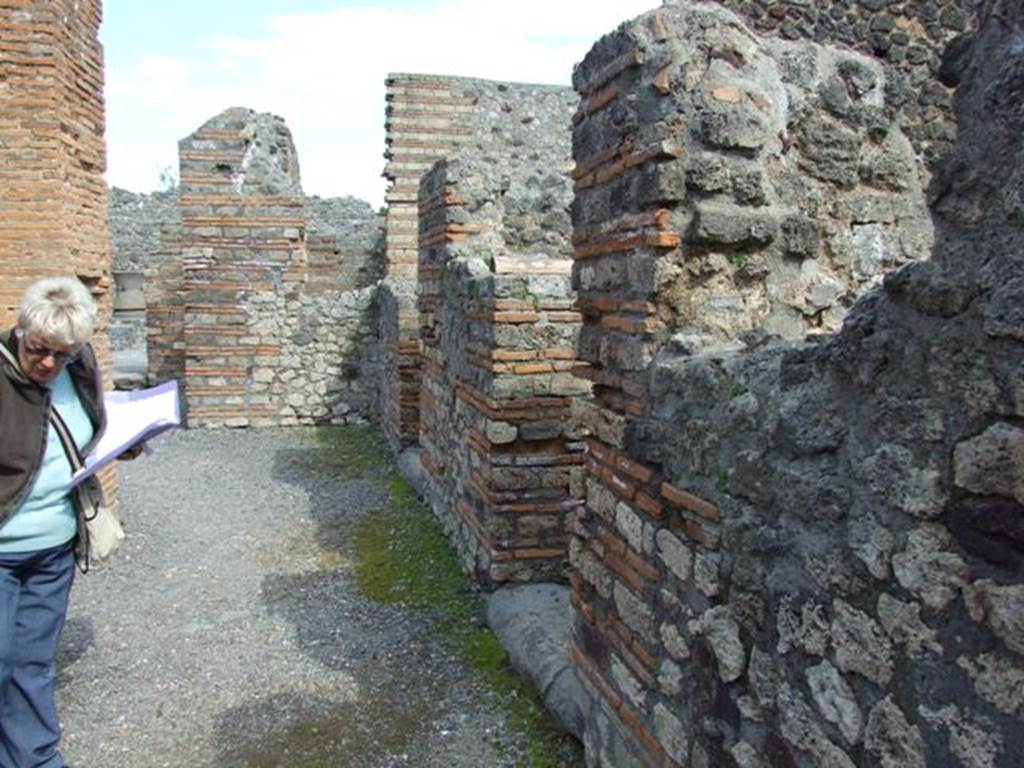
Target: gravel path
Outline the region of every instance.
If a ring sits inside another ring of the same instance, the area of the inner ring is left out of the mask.
[[[366,511],[387,503],[387,491],[379,481],[338,479],[315,469],[317,447],[309,430],[181,431],[158,439],[155,454],[121,466],[121,498],[130,538],[113,561],[77,578],[61,650],[59,704],[65,728],[62,751],[75,768],[209,767],[380,768],[391,766],[482,768],[515,765],[522,738],[509,731],[497,703],[432,632],[424,613],[400,606],[376,604],[360,595],[350,568],[352,526]]]

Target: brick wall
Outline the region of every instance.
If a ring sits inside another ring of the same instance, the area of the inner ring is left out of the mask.
[[[180,201],[182,230],[182,318],[185,355],[185,392],[191,426],[223,425],[238,426],[274,423],[278,409],[259,370],[272,371],[281,364],[282,348],[278,339],[269,340],[258,329],[260,309],[267,308],[277,293],[295,299],[305,278],[306,256],[303,238],[304,203],[291,141],[272,120],[254,120],[251,111],[235,108],[218,115],[180,143]],[[257,130],[261,130],[261,139],[274,145],[280,163],[265,174],[248,162],[258,148]]]
[[[414,298],[418,252],[417,198],[420,177],[435,161],[444,157],[473,133],[463,118],[472,108],[472,97],[461,94],[452,86],[464,81],[458,78],[400,73],[394,73],[387,78],[386,159],[384,175],[390,183],[387,194],[386,245],[387,275],[395,285],[385,306],[399,317],[381,314],[381,337],[389,339],[389,346],[383,351],[386,366],[379,406],[384,432],[395,449],[415,444],[419,430],[418,393],[419,350],[418,321]]]
[[[431,75],[399,73],[390,75],[387,81],[387,163],[384,174],[391,182],[387,196],[386,246],[390,289],[390,305],[402,315],[397,319],[381,314],[381,336],[393,339],[383,354],[387,360],[380,404],[384,430],[395,447],[414,444],[419,431],[418,388],[419,320],[414,300],[418,254],[417,200],[420,177],[438,160],[459,155],[463,149],[483,154],[489,149],[495,158],[516,158],[515,141],[524,146],[550,146],[553,141],[567,141],[567,134],[556,128],[550,111],[564,108],[557,105],[559,92],[574,98],[566,89]],[[507,233],[513,247],[528,248],[537,233],[512,225]],[[568,172],[568,157],[552,170]],[[510,225],[522,215],[510,211]],[[510,115],[511,104],[518,114]]]
[[[101,14],[99,2],[67,2],[15,2],[0,9],[0,48],[5,87],[0,92],[0,112],[5,117],[0,127],[0,171],[3,181],[3,215],[0,221],[0,311],[5,326],[13,322],[13,313],[26,287],[42,276],[75,274],[89,285],[101,306],[101,325],[96,341],[103,361],[108,362],[103,330],[110,313],[110,260],[105,218],[107,197],[102,175],[105,165],[102,52],[97,37]]]
[[[478,257],[481,243],[498,223],[473,219],[460,192],[465,166],[457,161],[441,161],[424,177],[421,187],[419,298],[423,365],[420,402],[421,459],[430,479],[428,496],[469,572],[485,583],[563,579],[567,556],[567,521],[579,503],[572,496],[572,485],[581,478],[582,446],[568,428],[571,398],[587,390],[586,384],[572,375],[580,319],[569,286],[570,261],[555,254],[496,255],[489,262]]]
[[[383,272],[380,221],[367,203],[353,199],[306,198],[301,191],[296,150],[282,118],[234,107],[218,115],[180,143],[181,186],[170,222],[162,206],[142,206],[155,212],[151,230],[141,241],[123,226],[116,229],[126,253],[142,246],[149,331],[148,344],[150,379],[183,379],[191,426],[251,426],[363,422],[373,410],[379,364],[374,303],[376,281]]]

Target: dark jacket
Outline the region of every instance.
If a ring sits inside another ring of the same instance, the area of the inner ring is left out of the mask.
[[[0,354],[0,524],[6,521],[10,514],[24,499],[30,490],[40,468],[46,447],[50,401],[50,390],[31,381],[16,367],[12,367],[4,356]],[[103,433],[106,423],[102,394],[102,382],[95,355],[91,347],[87,345],[78,358],[66,366],[82,403],[94,427],[94,436],[88,445],[79,447],[83,456],[87,453]],[[0,342],[17,358],[17,342],[12,331],[0,332]]]

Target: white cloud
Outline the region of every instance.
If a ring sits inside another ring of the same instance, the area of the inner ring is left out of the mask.
[[[175,143],[228,106],[243,106],[283,116],[296,141],[305,192],[325,196],[352,194],[380,206],[386,183],[379,177],[384,165],[384,81],[389,71],[455,75],[525,82],[569,84],[572,67],[600,36],[615,29],[619,23],[655,6],[658,0],[520,0],[516,4],[450,0],[425,11],[362,7],[327,12],[282,15],[267,20],[265,33],[257,37],[222,36],[205,39],[190,58],[146,57],[129,71],[109,71],[107,77],[109,181],[113,184],[139,190],[154,188],[160,168],[177,163]]]

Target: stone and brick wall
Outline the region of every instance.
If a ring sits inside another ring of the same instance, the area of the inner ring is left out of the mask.
[[[533,222],[552,216],[550,228],[528,226],[547,240],[532,252],[517,251],[507,230],[525,223],[508,221],[482,200],[493,199],[495,175],[482,174],[467,150],[459,158],[439,162],[421,181],[419,294],[423,369],[420,402],[420,456],[429,478],[428,497],[469,572],[485,583],[563,579],[567,558],[567,522],[578,504],[571,491],[581,478],[582,446],[572,434],[568,421],[572,396],[587,392],[586,384],[572,375],[580,320],[569,285],[568,220],[569,179],[564,176],[550,178],[550,208],[535,207],[530,217],[524,202],[511,193],[512,208]],[[530,171],[521,163],[519,183],[531,175],[550,173],[543,159]]]
[[[165,298],[158,287],[170,282],[159,274],[173,262],[180,260],[181,221],[177,189],[144,194],[113,187],[109,191],[108,222],[111,240],[112,265],[115,281],[114,311],[110,327],[115,380],[119,386],[132,386],[144,383],[151,375],[156,381],[182,377],[184,370],[181,313],[168,313]],[[147,312],[147,292],[154,302],[153,313]],[[179,271],[176,283],[180,286],[180,264],[174,264]]]
[[[380,360],[379,392],[375,411],[379,416],[381,429],[394,451],[418,443],[421,368],[418,314],[415,310],[416,302],[416,284],[410,276],[395,276],[384,279],[378,288],[375,306],[378,321],[377,332]]]
[[[417,201],[420,177],[439,159],[443,158],[472,132],[461,118],[472,109],[472,99],[453,91],[452,85],[461,82],[456,78],[400,73],[389,74],[386,83],[386,163],[383,175],[390,183],[386,196],[386,254],[389,289],[379,317],[381,325],[379,335],[387,345],[382,351],[386,374],[382,381],[379,410],[385,435],[395,449],[416,444],[419,430],[419,323],[415,300],[418,247]]]
[[[824,0],[792,2],[764,2],[760,0],[714,0],[720,4],[744,16],[758,32],[774,33],[788,39],[842,44],[878,59],[887,69],[886,102],[892,113],[899,111],[902,129],[929,167],[948,151],[955,137],[955,124],[950,107],[953,89],[938,79],[946,52],[962,48],[959,38],[969,36],[976,28],[977,12],[982,0],[950,0],[915,2],[890,2],[886,0]]]
[[[362,421],[372,413],[378,375],[373,300],[382,266],[379,220],[367,203],[352,199],[326,200],[305,198],[301,191],[297,155],[282,118],[232,107],[180,142],[181,166],[178,206],[180,225],[160,221],[159,251],[148,253],[146,277],[150,379],[183,378],[191,426],[253,426]]]
[[[335,198],[322,198],[313,196],[306,199],[306,229],[307,277],[304,292],[310,294],[361,289],[375,284],[385,276],[385,263],[383,257],[383,217],[374,211],[368,203],[353,197]]]
[[[101,321],[96,343],[102,362],[109,363],[104,330],[110,314],[111,269],[105,220],[107,197],[102,177],[105,163],[102,50],[96,38],[101,17],[100,2],[61,0],[54,2],[17,2],[0,8],[0,62],[5,86],[0,92],[0,112],[5,117],[0,127],[0,178],[2,182],[0,229],[0,319],[8,327],[25,288],[39,277],[75,274],[90,287],[101,307]]]
[[[722,8],[679,2],[642,16],[598,42],[574,74],[584,102],[576,121],[575,279],[584,320],[580,351],[596,393],[573,404],[587,446],[585,506],[572,525],[573,657],[594,698],[586,733],[588,764],[607,766],[1014,766],[1024,746],[1024,582],[1020,376],[1024,366],[1021,210],[1019,158],[1024,62],[1015,43],[1024,29],[1020,3],[998,3],[969,68],[947,74],[947,83],[965,77],[959,98],[960,150],[938,170],[929,193],[938,230],[927,226],[914,159],[882,99],[887,73],[850,52],[756,36]],[[713,303],[720,291],[739,294],[725,324]],[[834,301],[812,313],[810,299],[828,293]],[[827,273],[828,292],[803,278]]]
[[[111,240],[112,269],[116,272],[143,273],[165,259],[165,241],[179,239],[181,218],[177,189],[144,193],[136,193],[116,187],[110,187],[109,193],[108,222]]]
[[[223,424],[230,426],[271,424],[277,421],[282,406],[270,393],[284,354],[277,321],[277,298],[296,302],[305,275],[306,255],[303,239],[304,205],[295,150],[282,120],[235,107],[208,121],[195,133],[180,142],[180,202],[182,221],[182,316],[185,351],[185,392],[191,426]]]
[[[587,384],[572,375],[580,319],[570,287],[570,233],[569,122],[577,100],[568,88],[457,80],[450,83],[473,108],[475,116],[464,113],[460,124],[474,131],[420,179],[417,302],[422,364],[418,439],[429,482],[428,496],[468,570],[485,583],[564,578],[567,556],[567,521],[577,504],[570,487],[581,476],[582,446],[567,427],[572,396],[588,391]]]
[[[491,165],[480,170],[494,174],[498,165],[517,160],[533,163],[524,148],[531,147],[542,153],[568,141],[567,129],[558,125],[575,96],[565,88],[432,75],[397,73],[387,79],[387,164],[383,173],[391,182],[387,195],[386,253],[393,305],[402,317],[395,319],[381,314],[383,338],[387,329],[403,329],[383,354],[391,363],[382,385],[381,404],[384,430],[395,447],[413,444],[419,431],[419,414],[409,396],[417,378],[409,372],[419,368],[419,323],[415,297],[419,254],[417,201],[421,176],[439,160],[467,153],[491,160]],[[494,230],[492,238],[508,237],[509,247],[527,251],[543,240],[552,223],[542,221],[530,210],[533,203],[552,195],[549,180],[540,179],[550,186],[512,191],[511,200],[524,207],[519,211],[502,203],[507,191],[495,186],[490,199],[481,199],[479,205],[494,208],[493,220],[506,222],[502,231]],[[568,154],[550,169],[555,177],[569,170]],[[395,366],[400,363],[405,374],[398,376]],[[396,424],[387,415],[404,419]]]

